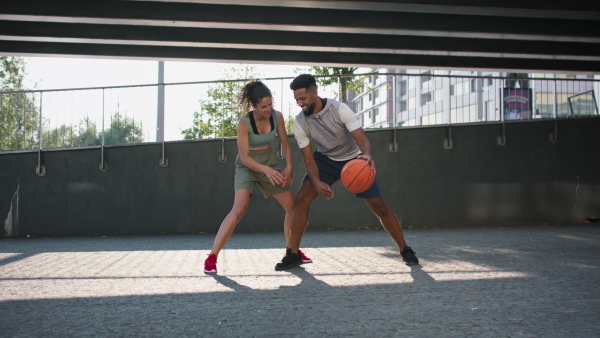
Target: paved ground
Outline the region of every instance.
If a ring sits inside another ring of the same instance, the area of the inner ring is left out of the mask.
[[[600,225],[583,225],[509,228],[409,229],[404,232],[422,262],[421,266],[406,267],[388,235],[381,230],[307,232],[303,241],[306,253],[316,262],[287,272],[276,272],[273,267],[283,254],[283,235],[278,233],[235,234],[219,258],[219,274],[212,276],[202,273],[203,262],[214,238],[212,234],[101,237],[0,238],[0,337],[62,336],[325,336],[398,336],[421,337],[455,336],[524,337],[600,337]]]

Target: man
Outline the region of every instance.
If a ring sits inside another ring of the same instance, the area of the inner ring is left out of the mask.
[[[303,110],[295,117],[294,134],[300,148],[307,172],[297,195],[296,202],[292,216],[291,247],[287,249],[286,254],[280,263],[276,265],[275,270],[286,270],[302,264],[302,258],[299,252],[301,238],[308,224],[310,204],[318,195],[328,199],[334,198],[334,194],[330,187],[339,179],[342,167],[349,161],[356,158],[364,159],[371,165],[371,169],[375,172],[375,164],[371,154],[370,143],[355,117],[354,113],[346,104],[330,99],[319,98],[315,78],[307,73],[295,78],[290,85],[297,103]],[[399,247],[404,261],[408,266],[418,264],[418,259],[412,249],[406,243],[397,216],[385,202],[376,177],[372,187],[365,192],[356,194],[358,198],[363,198],[370,209],[380,220],[383,226]],[[319,149],[313,153],[310,143],[311,139],[317,143]]]

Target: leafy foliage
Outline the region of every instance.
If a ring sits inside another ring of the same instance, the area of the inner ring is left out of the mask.
[[[352,90],[359,93],[361,87],[363,87],[367,77],[363,76],[355,76],[354,72],[359,69],[355,67],[318,67],[314,66],[310,68],[311,73],[316,76],[328,76],[326,77],[317,77],[318,84],[322,86],[328,86],[334,84],[338,84],[339,90],[339,97],[342,102],[347,103],[347,90]]]
[[[208,138],[231,137],[237,135],[237,126],[239,118],[244,112],[238,102],[238,94],[241,88],[246,84],[247,80],[235,81],[231,81],[237,79],[251,79],[256,77],[256,66],[240,65],[223,70],[224,77],[217,82],[211,85],[207,91],[208,99],[200,99],[201,108],[201,112],[194,112],[193,124],[190,128],[184,129],[181,132],[185,139],[197,139]]]
[[[110,127],[104,131],[104,140],[106,145],[140,143],[144,141],[141,123],[135,121],[133,118],[124,116],[119,112],[115,112],[111,118]]]
[[[38,141],[37,131],[39,122],[38,110],[35,105],[35,97],[29,93],[2,93],[0,96],[0,150],[13,150],[34,149]],[[23,58],[14,57],[0,56],[0,90],[3,92],[13,92],[26,90],[23,86],[26,64]]]
[[[102,130],[97,128],[96,123],[86,118],[79,123],[79,126],[71,126],[63,125],[57,128],[43,131],[42,143],[44,148],[60,148],[69,147],[96,146],[102,144]],[[138,143],[144,142],[142,123],[136,121],[132,118],[128,117],[117,111],[110,117],[110,127],[104,131],[104,144],[108,145]]]

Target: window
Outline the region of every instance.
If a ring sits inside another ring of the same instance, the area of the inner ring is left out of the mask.
[[[400,104],[399,108],[401,112],[403,112],[407,110],[407,101],[405,100],[403,101],[401,101]]]
[[[415,97],[411,97],[410,99],[409,97],[408,105],[408,109],[414,109],[416,106],[416,99]]]
[[[355,112],[361,112],[362,110],[362,100],[360,99],[356,101],[355,102]]]
[[[416,86],[416,81],[415,77],[409,77],[408,81],[409,87],[410,88],[415,88]]]
[[[434,95],[434,99],[432,99],[436,102],[439,102],[443,100],[443,89],[444,88],[435,90]]]
[[[433,98],[432,97],[432,93],[424,93],[426,94],[421,94],[421,104],[422,106],[427,104],[427,103],[431,102]]]
[[[402,81],[399,83],[400,91],[400,96],[403,96],[407,94],[407,83],[406,81]]]

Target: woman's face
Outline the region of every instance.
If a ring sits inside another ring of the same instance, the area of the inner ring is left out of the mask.
[[[270,97],[265,97],[258,102],[258,104],[252,104],[252,106],[255,112],[255,114],[258,114],[263,117],[268,118],[270,117],[273,111],[273,105],[272,98]]]

